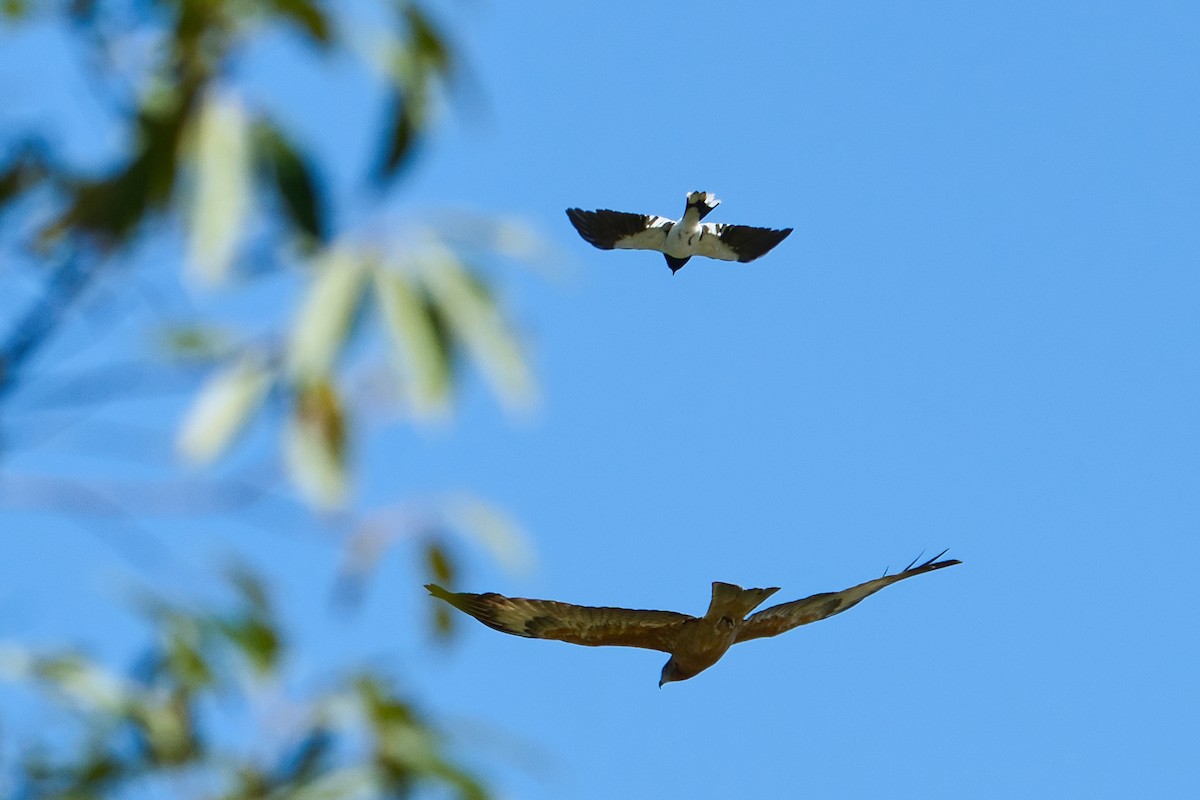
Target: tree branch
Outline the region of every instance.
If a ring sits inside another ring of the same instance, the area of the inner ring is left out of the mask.
[[[98,264],[84,263],[88,260],[74,247],[55,269],[47,281],[41,294],[18,320],[0,345],[0,400],[13,391],[18,384],[21,371],[57,330],[68,310],[79,297],[98,271]]]

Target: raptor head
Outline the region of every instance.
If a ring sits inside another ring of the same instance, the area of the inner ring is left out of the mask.
[[[672,656],[663,667],[659,683],[659,689],[666,683],[685,680],[693,677],[698,673],[684,670]]]

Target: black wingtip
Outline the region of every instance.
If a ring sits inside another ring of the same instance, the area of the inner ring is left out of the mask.
[[[896,575],[904,575],[905,573],[930,571],[963,563],[957,559],[952,559],[940,560],[949,550],[945,549],[932,558],[922,561],[923,552],[903,569],[898,571]],[[888,577],[889,571],[885,570],[883,577]]]
[[[781,243],[791,232],[792,228],[784,229],[761,228],[749,226],[729,225],[722,228],[719,233],[721,241],[737,254],[737,262],[748,263],[765,255]]]
[[[951,559],[941,560],[944,555],[948,552],[947,548],[933,557],[925,561],[914,567],[910,565],[909,569],[920,571],[929,571],[963,563],[957,559]]]
[[[912,560],[907,566],[899,572],[906,572],[913,568],[918,562],[923,557],[924,551],[922,550],[917,557]]]

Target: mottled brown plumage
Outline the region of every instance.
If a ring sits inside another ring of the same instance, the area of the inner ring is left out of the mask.
[[[905,570],[854,586],[841,592],[825,593],[771,607],[746,617],[778,589],[744,589],[733,584],[713,582],[710,606],[702,618],[676,612],[583,606],[553,601],[506,597],[495,593],[477,594],[451,592],[431,583],[426,587],[432,594],[498,631],[531,638],[554,639],[587,646],[624,646],[658,650],[672,655],[663,668],[659,685],[690,678],[716,663],[734,643],[777,635],[796,627],[840,613],[888,585],[924,573],[961,563],[954,559],[939,561],[944,552],[919,565],[910,564]]]

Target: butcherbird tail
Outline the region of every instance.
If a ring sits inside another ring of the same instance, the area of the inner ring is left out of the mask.
[[[679,258],[675,258],[664,253],[666,261],[673,274],[677,272],[680,269],[689,261],[690,257]]]
[[[694,208],[698,211],[699,220],[703,218],[719,205],[720,201],[713,193],[702,191],[695,191],[687,194],[687,206],[685,212]]]

